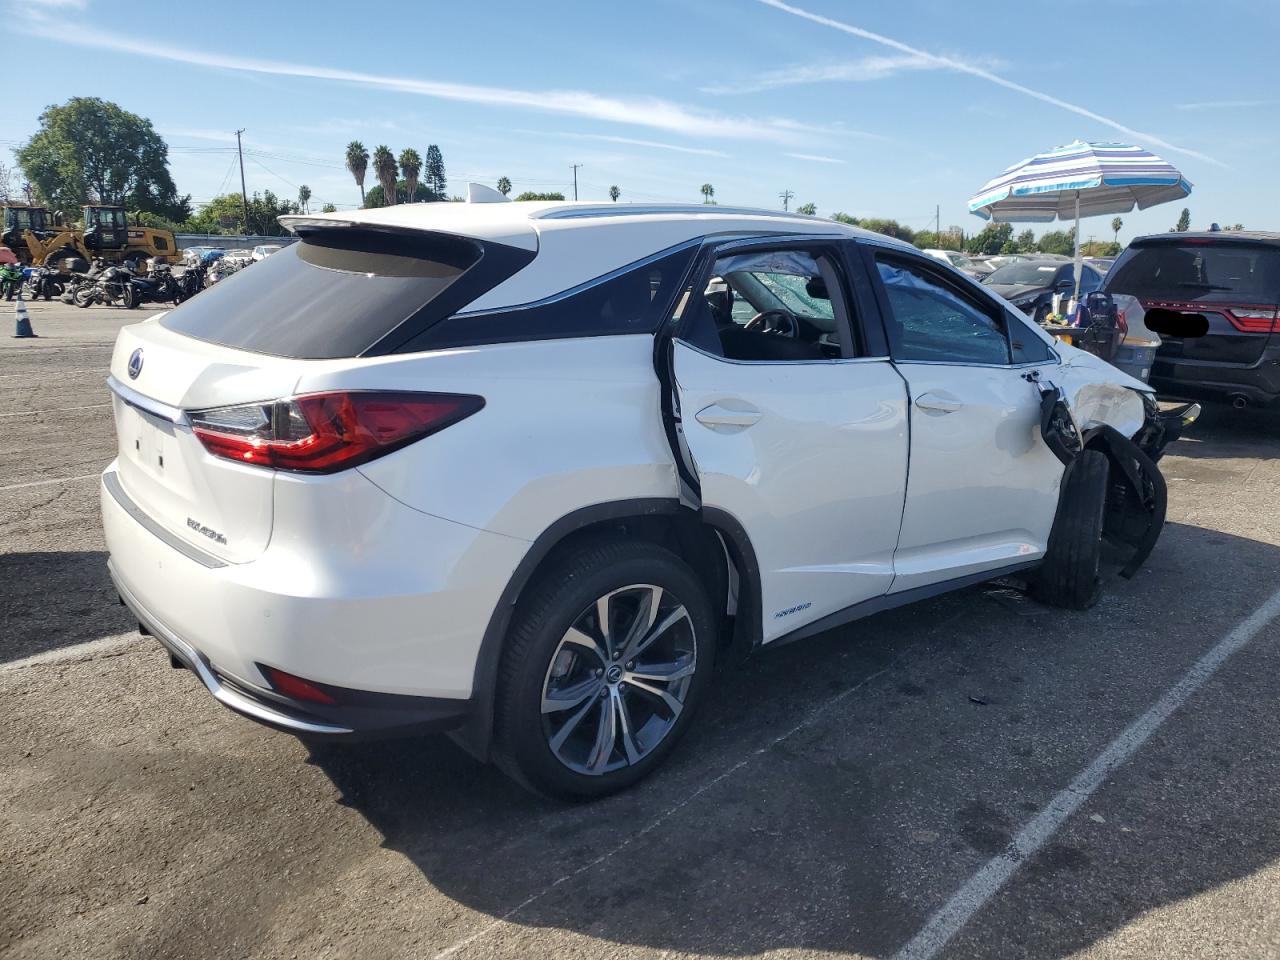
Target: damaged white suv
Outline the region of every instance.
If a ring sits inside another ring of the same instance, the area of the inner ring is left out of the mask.
[[[1001,299],[910,246],[823,219],[722,207],[473,202],[426,204],[284,220],[301,240],[170,312],[121,330],[111,365],[119,454],[102,476],[102,507],[113,579],[139,623],[228,708],[298,736],[357,739],[360,735],[444,731],[539,791],[568,798],[601,795],[635,782],[664,760],[691,720],[719,658],[797,639],[924,597],[1021,570],[1043,601],[1078,608],[1096,599],[1102,538],[1125,545],[1129,572],[1150,552],[1164,519],[1164,485],[1154,461],[1188,414],[1160,415],[1148,387],[1090,355],[1053,342]]]

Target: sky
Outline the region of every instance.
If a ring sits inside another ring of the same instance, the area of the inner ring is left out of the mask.
[[[1251,229],[1280,229],[1280,194],[1272,174],[1280,148],[1280,84],[1274,69],[1280,5],[1272,0],[1080,0],[1068,5],[1016,0],[651,0],[647,2],[428,2],[367,8],[353,3],[219,0],[215,5],[130,0],[128,10],[104,0],[2,0],[6,16],[8,76],[22,79],[0,103],[0,149],[11,150],[35,133],[42,107],[76,96],[100,96],[150,119],[169,144],[173,178],[196,205],[239,187],[234,130],[244,129],[246,187],[293,198],[302,183],[312,188],[312,205],[358,206],[359,190],[342,163],[346,143],[442,149],[451,193],[507,175],[518,191],[572,191],[576,163],[580,198],[603,201],[616,183],[625,202],[698,201],[707,181],[721,203],[779,209],[783,190],[820,213],[895,218],[914,229],[959,225],[972,233],[984,225],[965,205],[985,182],[1025,157],[1076,139],[1137,143],[1175,164],[1195,186],[1189,199],[1193,228],[1240,223]],[[1120,239],[1171,228],[1181,203],[1124,214]],[[1084,222],[1081,238],[1111,239],[1108,217]]]

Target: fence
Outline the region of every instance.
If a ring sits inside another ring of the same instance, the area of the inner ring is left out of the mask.
[[[297,237],[292,235],[280,236],[233,235],[211,234],[197,234],[179,233],[175,235],[179,251],[194,246],[206,246],[227,249],[250,249],[261,244],[284,245],[297,241]]]

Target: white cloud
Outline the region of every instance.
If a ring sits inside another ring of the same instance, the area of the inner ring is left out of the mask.
[[[971,75],[1084,117],[1140,141],[1192,157],[1217,166],[1226,167],[1221,161],[1197,151],[1181,147],[1148,133],[1141,132],[1080,106],[1006,79],[975,63],[965,61],[953,56],[936,55],[874,32],[794,6],[781,0],[758,0],[758,2],[798,17],[862,39],[868,40],[910,56],[927,59],[940,67]]]
[[[841,159],[827,156],[801,153],[786,153],[785,156],[801,160],[832,164],[842,164],[847,162]]]
[[[1194,102],[1177,104],[1176,108],[1180,110],[1207,110],[1245,108],[1250,108],[1280,104],[1280,100],[1268,99],[1256,99],[1252,100],[1229,100]]]
[[[940,65],[924,57],[910,56],[876,56],[855,60],[826,63],[802,64],[756,73],[748,79],[711,84],[701,88],[703,92],[718,94],[751,93],[795,85],[829,82],[862,82],[886,78],[905,71],[941,69]]]
[[[68,23],[54,23],[39,15],[28,17],[16,27],[25,33],[88,48],[110,50],[187,64],[259,74],[342,82],[446,100],[565,114],[601,121],[652,128],[690,136],[785,142],[792,142],[797,135],[810,136],[825,134],[831,131],[786,119],[728,115],[689,107],[655,97],[610,96],[582,90],[527,90],[428,80],[329,67],[268,60],[184,48]]]
[[[729,154],[713,149],[689,147],[663,142],[608,135],[566,132],[560,131],[554,135],[568,138],[622,144],[678,152],[686,154],[724,158],[728,158]],[[541,133],[541,131],[529,131],[533,133]]]

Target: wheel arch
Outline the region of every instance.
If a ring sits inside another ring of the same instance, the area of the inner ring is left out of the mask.
[[[732,655],[743,657],[761,643],[760,575],[753,546],[742,525],[729,514],[711,508],[699,513],[682,505],[677,498],[640,498],[601,503],[578,509],[555,521],[534,541],[503,589],[483,635],[474,670],[469,721],[450,734],[466,750],[483,761],[488,758],[492,736],[497,676],[513,614],[541,573],[563,553],[594,539],[623,536],[648,540],[666,547],[689,563],[706,587],[718,611],[733,627],[722,643]],[[736,583],[736,611],[731,615],[728,610],[730,582]]]

